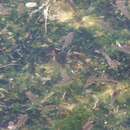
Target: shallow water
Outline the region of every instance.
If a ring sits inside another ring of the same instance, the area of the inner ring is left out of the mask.
[[[34,0],[31,3],[27,0],[20,1],[16,0],[8,0],[6,1],[0,1],[0,129],[5,130],[72,130],[125,130],[130,129],[129,122],[130,114],[129,110],[130,106],[129,98],[130,99],[130,57],[129,50],[130,46],[129,9],[129,2],[124,5],[124,0],[120,5],[118,0],[114,2],[102,0],[93,1],[85,0],[81,1],[77,0],[69,1],[57,1],[53,0],[46,3],[48,1],[38,1]]]

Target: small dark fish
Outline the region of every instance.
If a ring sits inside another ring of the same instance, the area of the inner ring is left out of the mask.
[[[34,103],[36,101],[37,97],[37,96],[32,93],[31,91],[27,91],[26,93],[25,91],[25,94],[29,100],[30,101],[32,102],[30,103]]]
[[[66,51],[61,49],[62,50],[55,50],[55,57],[56,61],[62,65],[67,63],[67,52]]]
[[[63,49],[68,47],[68,46],[72,44],[73,41],[75,36],[75,32],[69,32],[66,36],[60,37],[62,38],[58,41],[62,44],[62,47]]]
[[[103,55],[106,60],[108,64],[111,69],[116,69],[122,64],[120,62],[114,59],[115,60],[111,59],[111,57],[102,49],[101,48],[99,52]]]
[[[104,84],[109,83],[107,84],[113,83],[111,84],[116,84],[120,83],[116,80],[110,78],[106,75],[103,75],[99,76],[91,76],[87,79],[85,84],[85,88],[88,88],[90,85],[95,84],[100,84],[98,83],[102,84],[103,83]]]

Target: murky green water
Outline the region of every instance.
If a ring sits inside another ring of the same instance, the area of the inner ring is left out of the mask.
[[[49,1],[45,0],[34,1],[22,0],[1,0],[0,3],[0,129],[3,130],[130,130],[130,114],[129,110],[130,106],[130,81],[130,26],[129,1],[109,0],[85,0],[81,1],[77,0],[60,1],[56,0]]]

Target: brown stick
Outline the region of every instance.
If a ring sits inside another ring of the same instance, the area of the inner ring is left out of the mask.
[[[12,66],[19,65],[15,63],[8,63],[10,64],[2,65],[1,64],[0,69],[2,69]]]

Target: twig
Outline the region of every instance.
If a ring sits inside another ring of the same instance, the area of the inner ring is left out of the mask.
[[[50,92],[47,96],[43,97],[45,98],[41,100],[41,104],[43,104],[48,101],[48,99],[54,95],[55,93],[54,92]]]
[[[49,6],[48,4],[44,10],[44,14],[45,24],[44,22],[45,33],[47,33],[47,24],[48,16]]]
[[[47,32],[47,21],[48,17],[49,5],[50,0],[46,1],[48,2],[42,4],[39,8],[34,10],[34,11],[31,12],[29,17],[33,17],[31,16],[33,15],[42,10],[43,10],[43,13],[45,21],[44,25],[45,31],[46,34]]]
[[[95,101],[93,108],[94,109],[96,109],[99,102],[99,100],[97,96],[95,95],[93,95],[93,98]]]
[[[31,12],[29,17],[33,17],[31,16],[42,10],[45,6],[44,2],[39,8],[34,10]]]
[[[87,121],[84,125],[82,129],[83,130],[92,130],[94,126],[94,122],[92,121]]]
[[[15,63],[10,63],[5,65],[0,66],[0,69],[2,69],[12,66],[19,65]]]

